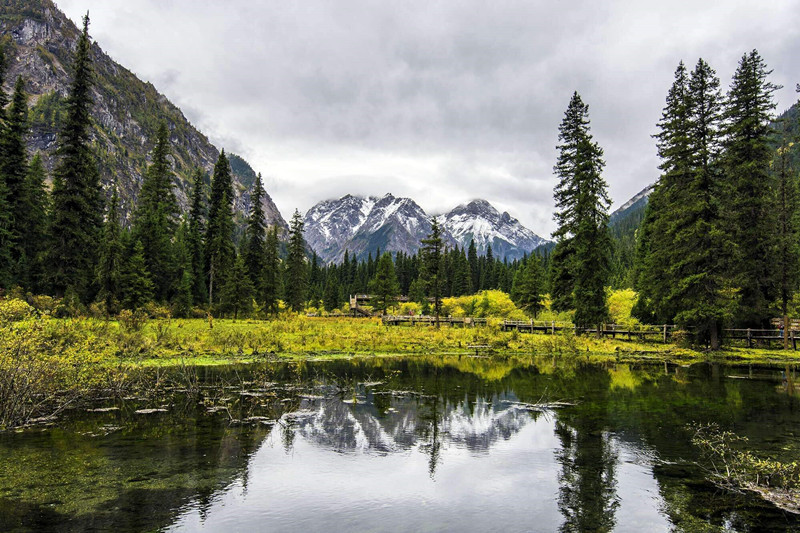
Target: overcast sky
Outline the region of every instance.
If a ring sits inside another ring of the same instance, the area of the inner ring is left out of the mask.
[[[426,1],[344,0],[263,1],[241,0],[55,0],[74,22],[89,9],[92,36],[114,59],[157,87],[216,145],[244,156],[264,178],[265,186],[286,218],[298,207],[303,213],[318,201],[347,194],[411,196],[429,213],[441,212],[474,198],[484,198],[545,237],[554,229],[552,195],[557,129],[572,92],[577,90],[589,106],[593,134],[605,151],[605,177],[615,204],[620,205],[658,176],[653,135],[676,64],[682,59],[691,67],[701,56],[715,68],[725,88],[744,52],[757,48],[773,71],[772,81],[786,86],[776,94],[780,111],[795,102],[794,86],[800,79],[800,1],[738,1],[523,1],[481,0]]]

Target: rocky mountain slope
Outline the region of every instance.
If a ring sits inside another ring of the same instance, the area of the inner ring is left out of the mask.
[[[449,231],[461,247],[468,247],[471,240],[474,240],[479,255],[485,255],[490,245],[495,256],[511,259],[517,259],[549,241],[537,235],[506,212],[501,213],[485,200],[474,200],[466,204],[458,206],[448,213],[437,217],[438,222]]]
[[[347,195],[337,200],[329,200],[318,203],[305,214],[305,237],[308,244],[325,262],[340,262],[344,256],[345,250],[359,258],[366,258],[370,253],[374,255],[379,249],[383,251],[414,253],[418,250],[420,241],[431,232],[431,220],[415,202],[408,198],[397,198],[390,194],[381,197],[360,197]],[[444,238],[447,245],[451,247],[456,244],[452,236],[445,232]]]
[[[210,174],[219,152],[202,133],[193,127],[180,110],[175,106],[151,84],[142,81],[103,52],[97,44],[92,45],[92,55],[95,77],[93,117],[95,123],[93,135],[102,182],[107,189],[114,180],[119,190],[124,216],[129,216],[140,188],[154,142],[159,121],[166,120],[170,130],[174,165],[176,193],[180,207],[187,210],[193,169],[200,167]],[[5,88],[7,93],[17,76],[23,76],[30,97],[32,133],[29,138],[29,149],[42,152],[49,170],[55,166],[56,136],[64,114],[64,102],[71,79],[71,63],[79,29],[49,0],[6,0],[0,3],[0,35],[5,43],[8,68]],[[231,154],[231,164],[234,176],[235,209],[240,219],[250,208],[250,190],[257,175],[243,159]],[[263,203],[268,223],[286,227],[286,223],[268,195]]]
[[[408,198],[398,198],[388,193],[385,197],[361,197],[348,195],[339,199],[320,202],[305,214],[305,236],[309,245],[325,262],[341,262],[345,249],[360,258],[366,258],[370,253],[374,255],[379,250],[414,254],[419,248],[421,240],[431,232],[431,219],[418,204]],[[506,213],[501,214],[485,200],[476,200],[438,217],[446,245],[451,248],[457,246],[467,247],[474,237],[479,253],[484,254],[490,244],[496,256],[512,259],[519,257],[546,242]]]

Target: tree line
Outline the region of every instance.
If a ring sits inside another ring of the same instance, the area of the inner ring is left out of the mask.
[[[646,323],[677,324],[696,341],[715,349],[721,347],[723,327],[769,328],[771,316],[782,315],[785,324],[800,280],[800,229],[798,225],[798,177],[791,151],[796,125],[774,121],[774,92],[780,88],[767,79],[771,73],[756,49],[742,56],[727,93],[723,96],[716,72],[701,58],[690,73],[682,62],[678,65],[655,136],[662,172],[651,194],[634,242],[614,247],[608,225],[609,200],[603,175],[603,151],[591,137],[587,107],[575,92],[559,129],[559,156],[553,172],[560,178],[554,192],[558,228],[554,234],[556,245],[551,257],[550,290],[554,310],[575,309],[575,325],[584,328],[598,326],[609,318],[604,293],[609,284],[630,281],[639,295],[632,314]],[[625,273],[626,264],[632,264],[632,271]]]

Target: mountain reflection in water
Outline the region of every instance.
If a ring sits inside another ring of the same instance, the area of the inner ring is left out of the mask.
[[[122,401],[118,411],[72,413],[53,429],[0,436],[0,531],[118,531],[442,531],[800,531],[797,518],[752,495],[723,490],[708,482],[691,441],[690,423],[714,422],[749,438],[754,453],[787,461],[800,455],[798,396],[787,393],[780,369],[722,367],[718,365],[562,365],[550,359],[538,362],[444,357],[404,359],[367,359],[207,369],[200,381],[227,383],[222,392],[210,389],[190,401],[169,400],[167,412],[145,416],[133,414],[140,404]]]

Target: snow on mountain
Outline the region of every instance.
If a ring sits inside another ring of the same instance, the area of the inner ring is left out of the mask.
[[[336,200],[329,200],[321,202],[308,211],[305,217],[305,237],[308,244],[325,262],[341,262],[346,249],[352,255],[362,259],[370,254],[375,255],[378,250],[396,252],[414,253],[418,250],[420,241],[430,233],[431,229],[430,217],[410,198],[398,198],[388,194],[381,198],[375,197],[360,197],[348,195]],[[455,246],[455,242],[449,234],[443,235],[447,246]]]
[[[493,255],[497,257],[505,257],[509,259],[521,258],[525,253],[529,253],[539,246],[549,241],[537,235],[506,212],[501,213],[485,200],[475,200],[457,207],[448,213],[437,216],[437,221],[452,234],[460,246],[468,247],[471,240],[474,240],[478,253],[482,255],[487,252],[488,246],[492,247]]]
[[[325,262],[341,262],[346,249],[361,260],[370,254],[374,256],[378,250],[413,254],[419,249],[420,243],[431,231],[431,219],[413,199],[398,197],[388,194],[381,198],[375,197],[360,197],[348,195],[336,200],[326,200],[314,206],[305,216],[305,237],[308,244]],[[484,254],[490,244],[496,257],[520,258],[547,241],[523,226],[507,213],[501,214],[485,200],[476,200],[438,217],[446,245],[451,248],[457,246],[467,247],[474,237],[479,254]]]

